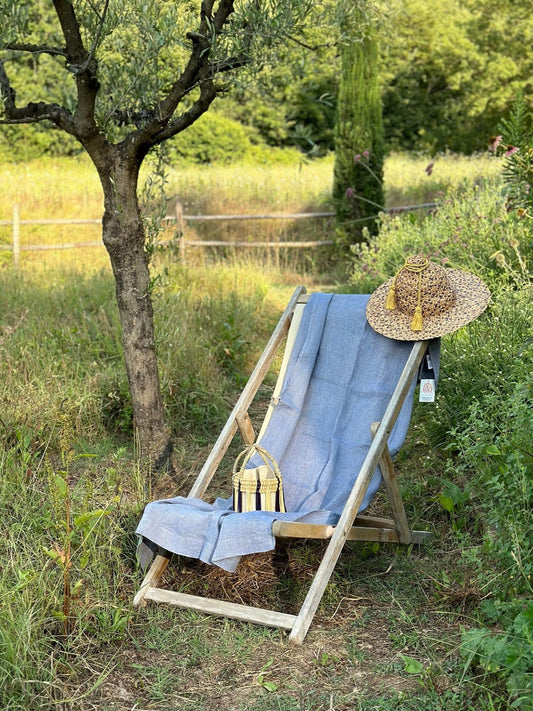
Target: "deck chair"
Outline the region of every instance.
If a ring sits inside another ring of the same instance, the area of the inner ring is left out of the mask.
[[[415,385],[429,342],[395,342],[374,332],[365,320],[366,295],[307,294],[304,287],[297,287],[188,496],[148,504],[136,533],[157,552],[133,601],[136,607],[151,601],[287,630],[291,642],[302,644],[346,541],[372,541],[407,544],[424,542],[432,533],[410,530],[390,453],[399,450],[407,432]],[[271,550],[276,538],[330,539],[298,615],[172,591],[159,586],[173,553],[217,563],[214,551],[228,546],[230,551],[219,555],[218,564],[230,571],[238,555]],[[247,445],[258,441],[278,459],[283,476],[287,514],[259,512],[233,513],[226,502],[222,504],[223,514],[213,513],[213,504],[204,503],[203,496],[238,430]],[[282,343],[287,343],[270,405],[258,436],[249,417],[249,408]],[[363,514],[382,480],[393,518]],[[205,553],[205,539],[198,545],[198,522],[208,520],[218,542]],[[333,399],[333,414],[320,409]],[[352,431],[360,430],[364,426],[353,443]],[[319,455],[308,458],[315,446]],[[338,368],[349,372],[337,374]],[[306,489],[308,479],[314,484]]]

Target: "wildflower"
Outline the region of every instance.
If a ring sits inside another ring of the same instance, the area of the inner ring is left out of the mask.
[[[512,155],[518,151],[519,149],[518,147],[510,145],[508,145],[506,150],[504,154],[504,157],[508,157]]]
[[[369,150],[365,150],[362,155],[363,155],[364,158],[368,159],[370,155],[370,151]]]
[[[425,169],[425,173],[429,176],[432,174],[434,165],[434,162],[430,162],[426,167]]]
[[[491,136],[490,141],[489,147],[489,151],[494,152],[496,151],[502,140],[502,136],[500,135],[498,136]]]
[[[513,238],[511,238],[509,242],[511,248],[516,249],[519,247],[519,241]]]
[[[355,191],[352,187],[348,187],[345,192],[345,197],[348,199],[350,199],[354,197],[355,195]]]
[[[354,157],[354,163],[357,163],[361,161],[361,154],[356,154]]]

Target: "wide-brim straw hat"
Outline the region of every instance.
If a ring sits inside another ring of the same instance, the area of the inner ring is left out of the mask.
[[[366,313],[369,324],[377,332],[392,339],[407,341],[430,340],[453,332],[477,318],[488,305],[490,298],[489,290],[480,278],[468,272],[458,269],[446,268],[430,261],[422,256],[407,257],[404,265],[395,276],[384,283],[372,294],[367,304]]]

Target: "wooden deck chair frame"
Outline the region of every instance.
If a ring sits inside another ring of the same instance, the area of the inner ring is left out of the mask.
[[[381,421],[372,425],[373,440],[339,520],[336,526],[275,521],[272,532],[278,538],[329,539],[329,543],[298,614],[294,615],[210,598],[181,593],[160,588],[159,584],[172,554],[161,550],[155,557],[134,599],[134,607],[144,605],[148,601],[164,603],[205,613],[278,628],[289,631],[289,640],[297,644],[303,642],[346,541],[371,541],[407,544],[420,543],[433,535],[429,532],[410,530],[387,441],[427,348],[427,341],[414,342],[411,352]],[[246,444],[254,443],[256,436],[247,411],[277,352],[287,335],[296,306],[307,302],[308,298],[304,287],[298,287],[290,300],[218,439],[213,447],[188,496],[202,498],[235,434],[239,430]],[[377,465],[380,469],[392,511],[393,519],[357,514]]]

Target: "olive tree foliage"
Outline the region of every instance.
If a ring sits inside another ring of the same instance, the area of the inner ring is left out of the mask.
[[[146,233],[138,197],[140,168],[148,154],[194,123],[228,87],[231,75],[257,64],[272,61],[279,44],[301,36],[313,6],[312,0],[85,0],[28,1],[0,0],[0,56],[1,124],[43,124],[63,131],[90,156],[100,179],[104,200],[102,237],[112,265],[121,324],[124,359],[129,382],[136,434],[142,452],[158,467],[169,462],[172,445],[160,387],[154,339],[153,311],[151,298],[150,251],[146,246]],[[62,81],[47,87],[45,82],[17,83],[16,67],[27,62],[44,76],[51,64],[61,67]]]
[[[264,70],[256,76],[251,77],[252,87],[243,85],[234,92],[225,106],[229,116],[236,117],[242,124],[255,128],[266,143],[277,146],[295,146],[309,156],[320,155],[334,148],[333,134],[335,119],[341,46],[353,39],[347,32],[347,20],[360,8],[367,4],[369,0],[315,0],[312,18],[304,37],[295,38],[279,47],[276,63],[265,62]]]

